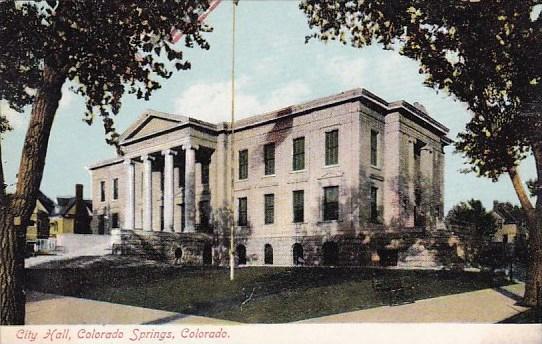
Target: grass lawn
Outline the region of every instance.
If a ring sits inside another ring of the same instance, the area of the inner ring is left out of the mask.
[[[89,264],[85,267],[71,268],[40,268],[27,270],[27,287],[32,290],[183,313],[199,315],[250,323],[282,323],[343,312],[365,309],[386,304],[382,296],[375,293],[372,287],[372,274],[375,270],[358,268],[282,268],[256,267],[237,269],[235,282],[230,282],[228,269],[159,266],[121,267]],[[378,270],[379,274],[408,277],[414,284],[414,298],[421,299],[492,287],[488,275],[471,272]]]

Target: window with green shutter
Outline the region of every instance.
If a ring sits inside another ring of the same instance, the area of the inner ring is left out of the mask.
[[[238,201],[238,225],[241,226],[247,226],[248,222],[247,213],[247,198],[245,197],[243,198],[239,198]]]
[[[202,163],[201,166],[201,183],[205,185],[205,184],[209,184],[209,163]]]
[[[296,223],[304,222],[304,191],[302,190],[296,190],[298,191],[293,191],[293,222]]]
[[[371,187],[370,198],[371,196],[370,203],[370,222],[375,224],[379,223],[378,202],[378,188],[373,186]]]
[[[339,210],[339,186],[333,186],[331,187],[325,187],[324,190],[324,206],[323,204],[324,210],[324,221],[338,220]]]
[[[265,224],[270,224],[274,223],[274,194],[266,194],[265,196],[264,194],[265,212]]]
[[[239,151],[239,180],[243,180],[248,178],[248,150],[243,150]]]
[[[269,144],[264,145],[264,155],[265,171],[265,175],[271,175],[275,174],[275,146],[274,142]]]
[[[118,178],[114,178],[113,181],[113,199],[116,200],[118,199],[119,192],[118,191]]]
[[[371,130],[371,139],[370,146],[371,150],[370,155],[371,165],[376,166],[378,165],[378,142],[379,134],[377,131]]]
[[[106,197],[105,182],[106,181],[100,181],[100,200],[101,202],[105,202]]]
[[[293,140],[293,169],[294,171],[303,170],[305,167],[305,139],[304,137],[300,137]]]
[[[339,149],[338,134],[338,130],[334,130],[325,133],[325,161],[326,165],[334,165],[338,164],[338,155]]]

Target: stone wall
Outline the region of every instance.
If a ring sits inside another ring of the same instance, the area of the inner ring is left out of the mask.
[[[113,248],[113,254],[144,256],[145,258],[185,265],[204,265],[204,252],[206,247],[211,247],[211,255],[214,261],[213,239],[211,235],[202,233],[181,233],[159,232],[150,232],[135,230],[114,230],[111,237]],[[212,261],[210,264],[217,263]]]

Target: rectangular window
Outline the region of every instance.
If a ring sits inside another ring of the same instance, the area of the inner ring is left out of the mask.
[[[105,217],[102,213],[102,215],[98,215],[98,234],[102,235],[105,234]]]
[[[101,202],[105,202],[106,198],[105,185],[105,181],[100,181],[100,200]]]
[[[265,175],[271,175],[275,174],[275,146],[274,142],[269,144],[264,145],[264,155],[265,171]]]
[[[370,203],[370,222],[373,223],[379,223],[378,204],[378,188],[373,186],[372,188],[371,186],[370,198],[371,196]]]
[[[181,230],[183,233],[186,225],[185,214],[185,206],[186,205],[182,204],[178,207],[180,207],[181,221]]]
[[[201,166],[201,183],[204,185],[209,184],[209,164],[207,163],[202,163]]]
[[[239,151],[239,180],[243,180],[248,178],[248,150],[243,150]]]
[[[299,223],[304,222],[304,192],[303,190],[299,190],[297,191],[293,191],[293,222],[295,223]]]
[[[119,228],[119,214],[117,213],[112,213],[111,218],[111,227],[114,228]]]
[[[339,186],[334,186],[330,187],[324,187],[324,221],[338,220],[339,210]]]
[[[203,229],[207,229],[210,223],[210,204],[208,200],[204,200],[199,202],[199,217],[200,225]]]
[[[113,199],[116,200],[118,199],[118,178],[114,178],[113,181]]]
[[[266,194],[265,196],[264,194],[265,208],[265,224],[270,224],[274,223],[274,194]]]
[[[303,170],[305,167],[305,139],[304,137],[300,137],[293,140],[293,169],[294,171]]]
[[[164,206],[160,206],[160,230],[163,231],[164,229]]]
[[[243,198],[239,198],[238,201],[238,225],[241,226],[247,226],[248,222],[247,215],[247,198],[245,197]]]
[[[325,165],[334,165],[338,164],[339,141],[338,140],[338,130],[334,130],[325,133]]]
[[[377,131],[371,130],[371,140],[370,145],[371,151],[370,153],[371,165],[376,166],[378,166],[378,144],[379,134]]]

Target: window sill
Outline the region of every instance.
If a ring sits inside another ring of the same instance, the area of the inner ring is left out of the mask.
[[[326,165],[322,168],[326,169],[331,168],[336,168],[341,166],[337,163],[337,164]]]
[[[378,165],[374,165],[372,164],[370,165],[371,167],[372,168],[380,171],[381,169],[382,168]]]
[[[300,170],[293,170],[289,172],[291,174],[295,174],[304,173],[308,170],[307,169],[304,169]]]
[[[336,220],[323,220],[316,223],[318,224],[328,224],[339,223],[344,222],[340,219]]]
[[[276,177],[276,174],[270,174],[262,176],[262,178],[269,178]]]
[[[301,222],[292,222],[292,224],[297,225],[307,225],[308,223],[309,222],[304,222],[305,221]]]

